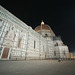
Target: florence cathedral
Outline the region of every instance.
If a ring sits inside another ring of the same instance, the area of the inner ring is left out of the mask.
[[[69,50],[67,45],[65,45],[60,37],[57,37],[49,25],[45,24],[43,20],[40,25],[39,25],[33,30],[31,26],[29,26],[25,23],[16,17],[7,10],[1,6],[0,7],[0,59],[8,60],[12,59],[10,60],[25,60],[29,59],[27,60],[32,59],[57,59],[59,58],[64,59],[68,59],[69,57]]]

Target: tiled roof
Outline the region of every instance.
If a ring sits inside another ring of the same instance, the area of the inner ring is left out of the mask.
[[[33,30],[38,31],[42,29],[45,30],[50,30],[50,29],[49,25],[44,24],[42,25],[37,26],[37,27]]]

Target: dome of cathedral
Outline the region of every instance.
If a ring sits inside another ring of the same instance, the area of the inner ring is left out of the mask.
[[[38,31],[42,29],[43,30],[50,30],[50,29],[49,25],[43,24],[45,25],[40,26],[42,25],[37,26],[35,29],[35,31]]]
[[[41,25],[37,26],[34,30],[37,32],[39,32],[40,30],[49,30],[51,32],[52,36],[55,36],[54,32],[52,30],[49,25],[45,24],[42,20]],[[44,31],[41,31],[42,32]]]
[[[33,30],[38,31],[42,29],[43,30],[50,30],[51,29],[49,25],[45,24],[44,23],[42,20],[41,25],[38,26]]]

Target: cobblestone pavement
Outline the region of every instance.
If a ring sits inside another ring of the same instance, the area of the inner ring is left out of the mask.
[[[0,75],[75,75],[75,61],[71,60],[73,61],[65,61],[59,62],[56,60],[31,60],[27,61],[0,61]]]

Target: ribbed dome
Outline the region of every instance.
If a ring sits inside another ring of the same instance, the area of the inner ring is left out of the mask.
[[[35,28],[35,31],[38,31],[42,29],[45,30],[50,30],[50,29],[49,25],[43,24],[44,25],[40,25]]]
[[[52,30],[49,25],[45,24],[42,20],[41,25],[37,26],[34,30],[37,32],[39,32],[41,30],[49,30],[51,32],[52,36],[55,36],[54,32]]]

